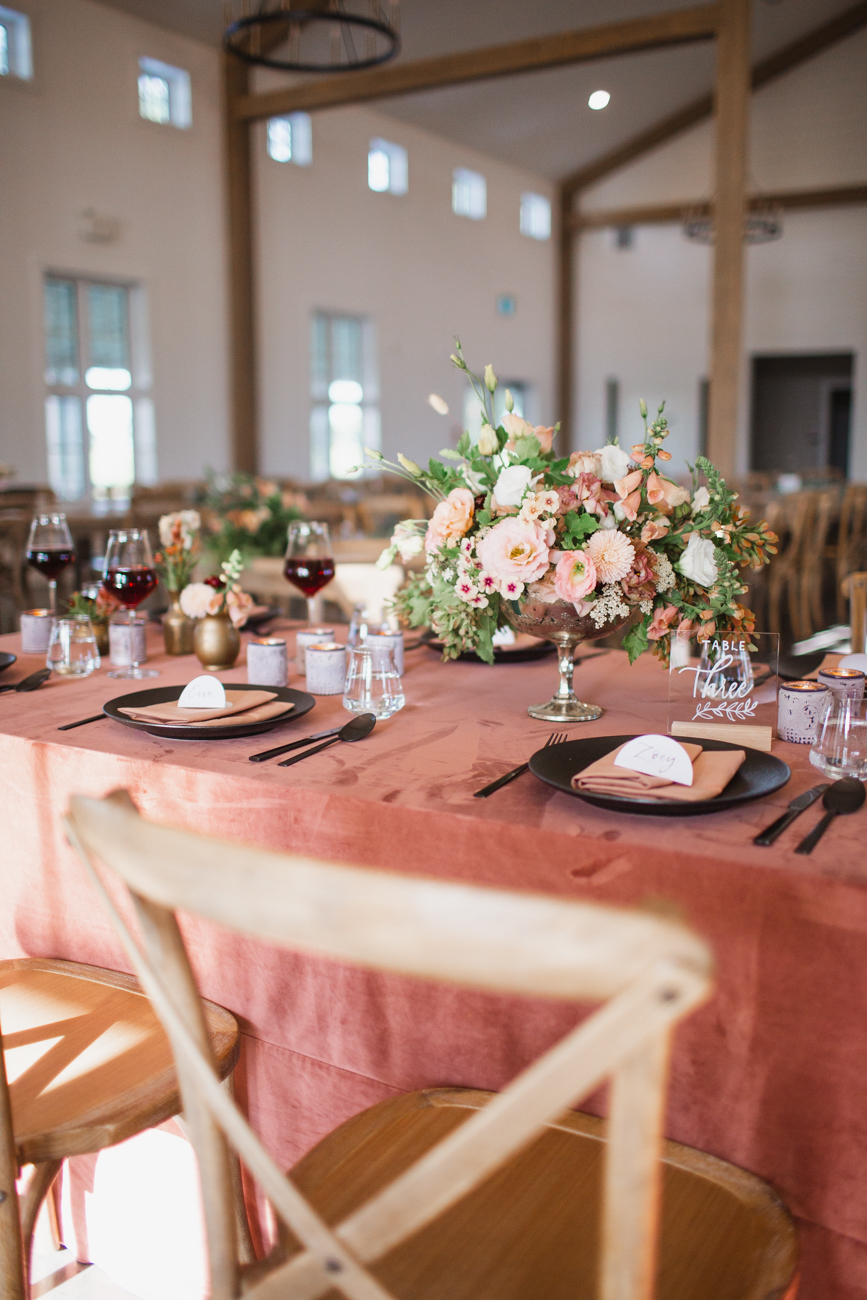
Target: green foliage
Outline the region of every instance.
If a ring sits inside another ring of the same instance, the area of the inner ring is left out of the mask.
[[[599,523],[595,515],[586,513],[582,514],[572,511],[565,516],[565,526],[560,542],[560,550],[572,550],[581,548],[583,542],[599,528]]]
[[[203,517],[203,544],[216,562],[222,563],[237,549],[245,560],[257,555],[282,556],[285,552],[289,522],[305,517],[302,510],[303,498],[291,493],[283,493],[276,483],[241,472],[230,475],[218,475],[208,469],[206,488],[201,492],[197,503]]]
[[[622,647],[627,651],[631,665],[641,654],[648,649],[649,644],[647,634],[648,629],[652,620],[652,616],[648,614],[639,622],[629,628],[622,640]]]

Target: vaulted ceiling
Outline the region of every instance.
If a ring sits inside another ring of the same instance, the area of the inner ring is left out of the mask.
[[[582,167],[713,87],[714,51],[709,42],[383,100],[378,107],[389,115],[554,180]],[[404,61],[621,20],[688,6],[687,0],[503,0],[401,0],[402,49],[399,59]],[[760,60],[850,7],[853,0],[754,0],[753,61]],[[221,40],[222,0],[102,0],[122,10],[216,46]],[[611,92],[611,102],[597,113],[586,105],[591,91],[602,88]]]

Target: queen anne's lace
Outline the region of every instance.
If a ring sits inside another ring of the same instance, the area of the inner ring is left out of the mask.
[[[676,583],[676,576],[673,568],[667,556],[658,552],[652,554],[651,564],[654,570],[657,590],[661,593],[674,587]]]
[[[617,584],[609,584],[603,587],[602,594],[594,603],[589,612],[589,617],[599,629],[606,624],[628,616],[631,608],[622,600],[623,593],[621,587]]]

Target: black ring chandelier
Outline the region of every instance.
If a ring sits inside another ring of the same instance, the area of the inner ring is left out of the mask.
[[[355,7],[347,10],[345,0],[300,0],[304,7],[291,0],[228,0],[224,6],[225,26],[223,42],[224,49],[249,63],[289,72],[326,73],[363,70],[386,62],[400,52],[399,0],[367,0],[365,13],[361,10],[366,0],[359,0]]]

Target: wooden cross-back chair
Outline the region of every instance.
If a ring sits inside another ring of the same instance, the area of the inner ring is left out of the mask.
[[[74,796],[64,825],[173,1044],[189,1131],[200,1163],[209,1245],[212,1300],[341,1297],[351,1300],[486,1300],[515,1297],[516,1241],[539,1259],[523,1297],[597,1294],[603,1300],[646,1300],[653,1293],[659,1204],[660,1144],[671,1034],[678,1022],[709,995],[711,958],[707,947],[685,927],[654,915],[323,863],[205,837],[143,820],[125,791],[100,801]],[[375,1106],[328,1135],[286,1178],[217,1082],[210,1064],[197,994],[174,915],[177,908],[262,939],[352,964],[511,994],[605,1003],[496,1096],[454,1089],[411,1094]],[[783,1296],[793,1279],[795,1250],[791,1224],[768,1188],[731,1166],[666,1142],[666,1197],[675,1178],[690,1226],[704,1215],[717,1242],[718,1261],[705,1262],[705,1291],[689,1285],[700,1242],[682,1243],[667,1294],[686,1300],[721,1289],[730,1297]],[[263,1189],[281,1222],[279,1242],[266,1261],[238,1267],[227,1178],[225,1137]],[[130,891],[142,935],[140,947],[115,907],[96,862],[118,873]],[[612,1082],[607,1136],[602,1122],[568,1109],[609,1077]],[[592,1148],[591,1169],[562,1164],[562,1135]],[[507,1234],[494,1258],[469,1264],[490,1233]],[[513,1221],[514,1204],[530,1196],[530,1218],[519,1235]],[[733,1267],[744,1276],[733,1290],[727,1271]],[[563,1239],[549,1250],[552,1222]],[[477,1215],[479,1197],[487,1205],[481,1230]],[[535,1199],[555,1194],[547,1212]],[[497,1180],[512,1178],[504,1196]]]

